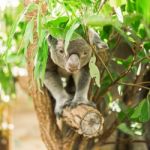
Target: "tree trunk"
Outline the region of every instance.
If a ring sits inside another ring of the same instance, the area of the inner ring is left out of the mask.
[[[11,139],[11,135],[10,131],[11,133],[10,129],[5,129],[5,131],[0,131],[0,150],[11,150],[12,149],[11,145],[12,147],[11,143],[12,145],[11,141],[12,143]]]
[[[5,150],[9,150],[9,141],[7,137],[3,135],[2,131],[0,131],[0,149]]]
[[[0,120],[1,118],[0,123],[0,150],[11,150],[12,148],[12,129],[8,126],[10,126],[11,123],[12,125],[12,114],[11,109],[9,105],[5,104],[4,105],[2,104],[3,105],[0,109],[1,109]]]

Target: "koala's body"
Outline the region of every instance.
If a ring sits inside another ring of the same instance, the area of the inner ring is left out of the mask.
[[[62,112],[64,106],[68,105],[75,106],[82,103],[87,104],[91,104],[88,99],[88,92],[91,79],[89,72],[89,69],[88,64],[90,60],[92,53],[92,49],[90,45],[83,39],[78,39],[71,41],[70,42],[67,50],[67,54],[65,53],[64,48],[64,41],[59,39],[56,39],[51,36],[48,37],[49,49],[49,56],[47,64],[45,78],[44,83],[45,85],[48,89],[55,100],[56,101],[55,108],[55,114],[59,116]],[[62,77],[66,78],[67,82],[65,83],[67,83],[66,87],[64,87],[61,79]],[[97,42],[97,37],[96,40],[97,44],[99,44],[99,42]]]

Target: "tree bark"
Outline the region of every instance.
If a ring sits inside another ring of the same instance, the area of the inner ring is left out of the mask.
[[[9,150],[9,139],[7,135],[6,137],[3,133],[3,131],[0,131],[0,149],[5,150]]]
[[[83,105],[78,105],[78,106],[74,108],[70,108],[68,107],[64,109],[63,114],[63,120],[76,131],[77,131],[78,134],[82,134],[82,135],[90,138],[95,137],[101,134],[102,134],[103,129],[103,125],[104,121],[103,117],[98,110],[97,110],[90,106],[85,105],[81,104]]]
[[[9,125],[12,124],[12,120],[11,109],[10,105],[4,104],[3,105],[2,101],[0,105],[2,105],[0,108],[1,113],[0,116],[0,150],[12,150],[12,129],[9,128]]]

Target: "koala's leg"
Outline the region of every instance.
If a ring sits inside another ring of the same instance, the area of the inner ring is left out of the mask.
[[[44,83],[45,85],[48,89],[56,101],[55,110],[55,114],[59,116],[60,115],[61,115],[63,108],[70,99],[70,97],[68,93],[67,93],[63,87],[61,79],[57,71],[47,71],[46,70]]]
[[[89,73],[89,69],[87,64],[86,66],[82,68],[79,72],[73,75],[75,83],[76,89],[76,91],[71,105],[74,106],[79,105],[77,104],[82,104],[82,103],[94,106],[94,104],[89,101],[88,98],[88,92],[90,84],[91,78]]]

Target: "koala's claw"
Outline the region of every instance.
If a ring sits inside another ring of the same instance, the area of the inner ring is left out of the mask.
[[[61,118],[62,117],[63,109],[68,106],[70,105],[71,101],[72,100],[68,100],[66,101],[62,104],[60,105],[56,105],[55,107],[55,111],[54,111],[57,118]]]
[[[95,102],[94,104],[92,101],[84,100],[78,100],[76,101],[72,101],[71,105],[69,106],[72,108],[76,107],[78,105],[85,104],[93,107],[96,108]]]
[[[71,105],[72,101],[70,100],[68,101],[66,101],[65,106],[64,104],[63,108],[68,107]]]
[[[63,108],[61,107],[60,107],[56,109],[55,107],[55,112],[54,110],[56,117],[57,118],[61,118],[62,116]]]
[[[90,101],[89,102],[87,105],[91,106],[95,108],[96,108],[96,104],[94,102]]]

